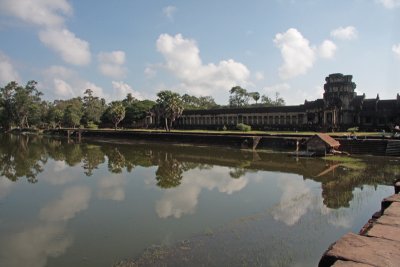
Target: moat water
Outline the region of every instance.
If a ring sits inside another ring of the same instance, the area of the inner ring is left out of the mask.
[[[290,157],[286,154],[267,151],[255,152],[224,148],[185,146],[162,144],[99,142],[84,141],[77,143],[71,140],[19,135],[0,135],[0,266],[29,266],[33,267],[56,266],[274,266],[316,266],[321,256],[330,244],[349,231],[357,232],[380,207],[381,199],[393,193],[392,181],[400,176],[399,158],[359,157],[336,161],[324,159]]]

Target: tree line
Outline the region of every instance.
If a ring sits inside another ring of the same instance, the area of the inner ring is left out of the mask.
[[[181,95],[168,89],[158,92],[156,101],[148,100],[138,100],[129,93],[124,99],[107,103],[105,99],[94,95],[93,90],[86,89],[82,97],[76,97],[65,100],[46,101],[42,99],[43,93],[38,90],[36,81],[28,81],[25,86],[13,81],[0,88],[0,127],[4,130],[9,130],[15,127],[22,128],[40,128],[83,127],[87,128],[108,127],[116,128],[120,126],[129,128],[146,126],[143,121],[147,115],[154,115],[159,125],[163,125],[167,131],[171,129],[174,121],[179,118],[185,109],[208,109],[259,106],[281,106],[286,104],[277,92],[274,100],[265,95],[261,96],[258,92],[250,92],[239,86],[235,86],[230,90],[229,102],[227,106],[218,105],[212,96],[202,96],[198,97],[187,94]]]

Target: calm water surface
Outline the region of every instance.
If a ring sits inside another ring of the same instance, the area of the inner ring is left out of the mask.
[[[346,232],[357,232],[379,207],[381,199],[393,193],[392,180],[400,177],[399,159],[379,157],[361,157],[349,162],[335,162],[331,160],[295,158],[279,153],[243,151],[232,149],[154,144],[119,144],[107,142],[84,142],[78,144],[71,141],[29,136],[0,135],[0,266],[133,266],[137,265],[164,266],[315,266],[328,246]]]

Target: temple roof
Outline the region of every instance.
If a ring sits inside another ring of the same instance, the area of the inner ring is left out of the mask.
[[[376,107],[377,99],[373,98],[375,99],[364,99],[362,107],[363,112],[365,110],[373,111],[371,110],[375,111]]]
[[[313,109],[319,109],[324,107],[324,100],[322,99],[318,99],[314,101],[305,101],[304,106],[306,110]]]
[[[377,108],[378,110],[391,109],[396,109],[398,103],[396,99],[391,99],[389,100],[379,100],[377,104]]]

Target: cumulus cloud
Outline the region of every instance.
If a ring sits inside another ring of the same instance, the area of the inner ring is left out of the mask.
[[[3,249],[1,251],[2,265],[11,267],[26,266],[28,262],[30,267],[42,267],[47,265],[48,258],[52,257],[56,257],[64,254],[68,247],[72,246],[73,239],[67,231],[64,224],[42,224],[30,225],[11,236],[7,236],[5,240],[1,244]]]
[[[85,80],[80,77],[78,73],[68,68],[61,66],[52,66],[47,69],[43,71],[44,79],[41,85],[42,89],[46,95],[50,95],[58,98],[65,99],[80,96],[82,96],[84,91],[89,88],[93,90],[94,94],[99,97],[104,97],[102,98],[108,99],[110,96],[104,93],[103,89],[91,82]]]
[[[168,6],[163,8],[163,13],[169,20],[173,20],[174,18],[175,12],[176,14],[177,8],[174,6]]]
[[[400,59],[400,43],[396,45],[393,45],[392,47],[392,51],[394,52],[398,59]]]
[[[109,177],[105,177],[101,178],[98,184],[99,189],[98,196],[98,197],[102,199],[106,199],[116,201],[121,201],[125,199],[125,186],[127,182],[126,177],[121,175],[116,175],[118,176]]]
[[[91,55],[88,42],[87,42],[76,37],[75,34],[64,28],[60,29],[47,29],[39,32],[39,39],[47,46],[60,54],[64,61],[71,64],[78,65],[85,65],[89,63],[91,59]]]
[[[35,267],[46,266],[48,258],[62,255],[73,242],[73,238],[66,230],[67,221],[75,217],[76,214],[88,208],[91,192],[89,188],[84,186],[77,186],[65,189],[61,197],[54,202],[50,202],[41,209],[40,214],[41,223],[34,223],[30,221],[28,225],[15,233],[7,233],[4,238],[2,235],[1,246],[5,248],[0,251],[3,265],[8,266],[25,266],[28,261],[30,266]]]
[[[66,221],[74,217],[79,212],[87,209],[88,205],[90,199],[91,191],[88,187],[80,186],[74,186],[76,187],[67,188],[63,193],[60,199],[56,201],[49,204],[40,210],[40,215],[41,219],[48,222]]]
[[[50,27],[60,26],[64,24],[64,15],[72,15],[72,8],[67,0],[39,0],[35,1],[27,0],[0,0],[0,9],[2,13],[13,16],[25,22],[41,26]]]
[[[344,40],[352,40],[357,38],[358,37],[358,33],[355,27],[353,26],[348,26],[346,27],[340,27],[336,29],[331,31],[331,36],[334,38]]]
[[[283,192],[279,204],[272,209],[271,213],[274,219],[280,221],[284,222],[286,225],[291,226],[295,224],[299,221],[301,217],[307,213],[307,211],[313,208],[313,203],[320,203],[317,201],[315,201],[315,196],[311,192],[310,188],[302,181],[298,180],[288,177],[282,177],[279,182],[279,186],[283,189]]]
[[[125,62],[125,52],[123,51],[113,51],[111,52],[102,52],[98,54],[98,60],[99,64],[98,68],[101,73],[106,76],[108,76],[114,78],[120,78],[125,77],[127,71],[125,67],[122,66]]]
[[[384,7],[388,9],[392,9],[395,8],[400,7],[400,0],[378,0],[378,2],[384,6]]]
[[[318,48],[318,52],[320,57],[329,59],[334,57],[334,55],[337,49],[337,47],[333,42],[329,40],[325,40]]]
[[[0,85],[3,84],[5,84],[11,81],[20,81],[20,78],[18,73],[14,68],[9,58],[4,54],[0,51]]]
[[[229,169],[222,167],[214,167],[208,175],[199,175],[200,172],[204,172],[204,170],[197,170],[197,169],[188,171],[179,186],[165,191],[163,196],[156,204],[156,212],[160,218],[165,218],[172,217],[179,218],[186,214],[193,214],[196,209],[201,191],[204,189],[212,190],[216,188],[219,192],[229,194],[229,195],[239,191],[246,187],[249,182],[249,178],[245,177],[241,177],[240,179],[232,179],[229,175]]]
[[[174,75],[181,83],[181,88],[185,88],[187,92],[197,95],[206,95],[217,90],[221,90],[228,91],[233,85],[246,85],[250,76],[250,72],[246,66],[231,59],[221,61],[217,64],[211,63],[207,64],[203,64],[200,56],[200,52],[195,41],[190,39],[186,39],[180,34],[173,36],[166,34],[161,34],[156,42],[157,49],[163,56],[165,60],[164,67]]]
[[[142,95],[138,92],[134,90],[133,89],[130,85],[121,81],[112,81],[112,86],[114,90],[113,97],[116,99],[121,99],[126,97],[128,93],[131,93],[133,97],[134,97],[139,100],[143,100],[144,99]]]
[[[20,20],[40,27],[39,36],[40,41],[48,47],[59,54],[65,62],[76,65],[87,65],[90,61],[91,55],[88,42],[77,37],[65,27],[65,17],[72,14],[73,11],[71,6],[67,0],[40,0],[36,1],[26,0],[0,0],[0,10],[7,15],[13,16]]]
[[[316,54],[314,48],[310,46],[309,42],[297,29],[291,28],[284,33],[280,33],[276,34],[274,41],[275,45],[280,49],[283,60],[283,65],[279,69],[279,74],[281,78],[286,79],[292,78],[299,75],[304,74],[312,67],[316,59]]]

